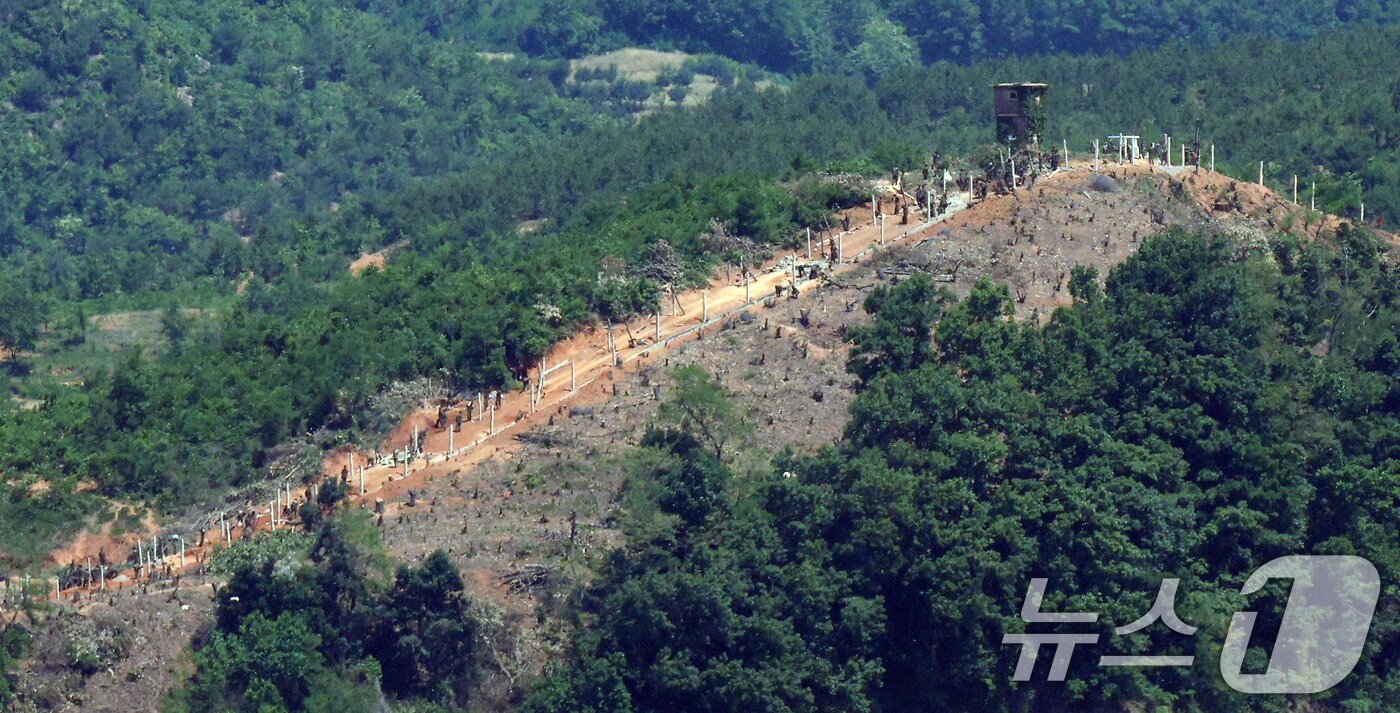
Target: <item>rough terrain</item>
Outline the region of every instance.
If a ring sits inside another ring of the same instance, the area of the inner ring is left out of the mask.
[[[629,452],[668,390],[667,367],[696,363],[717,376],[756,430],[734,456],[740,475],[764,469],[768,457],[781,449],[812,450],[839,439],[852,393],[845,369],[845,330],[866,318],[859,305],[872,287],[918,270],[931,273],[962,295],[983,275],[1010,284],[1020,318],[1045,319],[1054,308],[1068,303],[1067,279],[1073,265],[1094,265],[1102,274],[1131,255],[1145,237],[1168,226],[1266,232],[1286,229],[1327,241],[1337,228],[1337,219],[1310,216],[1265,189],[1201,170],[1171,174],[1142,165],[1106,167],[1101,178],[1083,166],[1048,177],[1015,194],[990,199],[898,240],[902,227],[889,220],[884,249],[868,208],[850,211],[857,228],[841,243],[849,264],[820,279],[803,281],[800,299],[763,300],[789,283],[793,263],[810,264],[804,253],[778,255],[748,289],[731,279],[680,296],[678,309],[660,317],[662,339],[657,341],[655,317],[611,328],[621,366],[615,365],[607,327],[599,325],[561,344],[546,358],[547,384],[537,399],[526,389],[503,395],[494,430],[479,410],[455,433],[436,428],[436,404],[414,411],[377,448],[331,453],[324,462],[327,475],[335,478],[345,468],[357,490],[359,465],[378,462],[364,473],[366,493],[353,506],[373,508],[382,501],[384,539],[392,554],[411,562],[440,547],[457,559],[473,596],[500,615],[503,635],[489,642],[494,666],[479,698],[486,708],[506,708],[541,665],[562,650],[569,631],[557,608],[570,589],[589,581],[602,554],[620,545],[618,490],[626,477]],[[153,642],[111,666],[111,672],[76,678],[50,655],[29,662],[19,682],[26,710],[99,710],[94,702],[110,696],[126,701],[153,701],[177,681],[189,636],[212,609],[208,585],[190,572],[184,594],[186,610],[161,595],[71,593],[94,621],[123,638]],[[381,455],[404,449],[418,431],[427,431],[426,458],[405,465]],[[50,621],[40,635],[40,651],[62,645],[62,618]],[[150,606],[160,616],[129,616],[127,607]],[[150,710],[149,706],[131,705],[110,710]],[[814,243],[812,263],[823,262]]]

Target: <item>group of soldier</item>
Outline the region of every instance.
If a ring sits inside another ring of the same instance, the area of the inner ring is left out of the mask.
[[[1170,150],[1168,141],[1164,138],[1162,141],[1156,142],[1149,147],[1148,154],[1158,165],[1171,166]],[[1198,145],[1189,145],[1184,148],[1184,166],[1200,167],[1201,152]]]

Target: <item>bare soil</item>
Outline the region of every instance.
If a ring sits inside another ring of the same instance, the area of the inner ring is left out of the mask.
[[[570,631],[559,605],[571,590],[592,580],[603,555],[622,545],[620,493],[631,452],[670,386],[666,370],[680,364],[697,364],[714,373],[756,430],[732,457],[740,478],[767,468],[771,455],[785,448],[809,452],[839,439],[853,393],[845,367],[845,331],[867,318],[859,306],[874,285],[897,281],[914,269],[930,272],[960,295],[982,276],[1010,284],[1020,318],[1045,319],[1054,308],[1068,304],[1068,272],[1076,265],[1093,265],[1103,274],[1133,254],[1146,236],[1169,226],[1199,228],[1246,224],[1282,230],[1277,196],[1205,171],[1175,176],[1146,166],[1107,168],[1117,190],[1096,190],[1093,172],[1078,164],[1013,194],[989,199],[922,228],[886,222],[884,240],[867,207],[849,211],[856,228],[840,239],[846,261],[817,280],[800,280],[801,298],[764,300],[792,282],[792,265],[822,264],[823,243],[773,257],[747,289],[735,275],[717,276],[708,289],[683,293],[676,311],[653,317],[611,327],[597,325],[558,345],[545,360],[546,383],[533,409],[530,392],[541,376],[534,370],[528,387],[502,395],[493,433],[489,415],[456,403],[448,413],[448,427],[461,412],[466,420],[460,432],[436,428],[437,405],[428,403],[407,416],[377,448],[334,451],[323,462],[327,477],[350,473],[354,507],[382,508],[384,541],[394,555],[411,562],[441,548],[458,561],[472,596],[499,614],[505,634],[492,642],[493,669],[478,699],[484,710],[509,709],[531,677],[562,652]],[[201,603],[168,618],[171,627],[136,621],[112,624],[132,636],[151,636],[153,665],[165,673],[121,681],[141,690],[122,694],[132,702],[109,710],[144,710],[178,679],[180,651],[211,609],[207,590],[191,576],[187,598]],[[22,682],[31,697],[47,687],[90,702],[93,690],[92,679],[79,685],[61,671],[31,662]],[[365,496],[358,496],[358,467],[407,446],[415,430],[427,432],[427,459],[374,465],[365,470]],[[98,598],[158,604],[168,595],[140,595],[132,589]],[[1221,190],[1241,198],[1223,207],[1217,205]]]
[[[371,267],[382,270],[387,264],[389,258],[396,251],[410,245],[405,239],[376,252],[365,253],[350,263],[348,268],[351,274],[359,275]]]

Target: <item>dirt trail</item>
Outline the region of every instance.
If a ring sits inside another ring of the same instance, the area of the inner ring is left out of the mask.
[[[596,325],[585,329],[556,345],[544,359],[544,383],[537,397],[533,393],[540,380],[540,368],[531,369],[529,388],[500,395],[500,407],[480,409],[454,433],[451,426],[466,405],[458,405],[447,414],[447,428],[436,428],[436,408],[421,408],[409,414],[375,452],[341,449],[323,460],[323,474],[330,479],[346,474],[353,504],[394,513],[412,490],[420,491],[435,479],[491,460],[508,458],[522,447],[516,436],[569,417],[570,408],[590,406],[612,399],[620,383],[678,345],[773,297],[776,287],[793,285],[794,268],[822,265],[824,280],[851,271],[874,251],[934,243],[954,244],[974,230],[984,243],[1003,240],[993,228],[1011,229],[1020,214],[1039,200],[1077,196],[1093,174],[1087,163],[1076,162],[1058,173],[1041,178],[1031,190],[989,198],[968,208],[957,195],[948,213],[923,224],[912,214],[910,226],[898,226],[898,216],[886,214],[883,235],[868,206],[845,211],[858,226],[837,238],[843,260],[831,267],[823,257],[825,247],[814,237],[809,260],[805,246],[776,255],[759,268],[747,287],[740,276],[716,279],[706,288],[686,291],[677,297],[678,307],[664,306],[665,313],[613,325],[611,330]],[[1220,212],[1212,202],[1220,190],[1246,185],[1202,169],[1174,177],[1159,168],[1140,166],[1106,166],[1104,172],[1123,182],[1139,177],[1184,186],[1204,213]],[[183,565],[177,553],[157,563],[174,575],[200,564],[221,538],[216,525],[202,546],[188,546]],[[1051,282],[1046,272],[1047,285],[1023,306],[1047,309],[1069,301],[1060,276]],[[1109,250],[1087,246],[1085,256],[1114,264],[1132,253],[1140,239],[1135,229],[1133,239]],[[424,456],[407,463],[385,453],[406,452],[415,431],[426,433]],[[1262,187],[1254,186],[1243,192],[1265,206],[1283,199]],[[1048,211],[1033,229],[1049,232],[1067,226],[1053,222],[1065,217]],[[267,503],[246,531],[272,530]],[[1101,230],[1125,232],[1129,229],[1118,216],[1106,213]],[[291,497],[298,504],[310,496],[309,488],[293,488]],[[282,528],[295,509],[289,506],[277,517]],[[126,586],[137,582],[137,572],[126,572]],[[249,534],[242,528],[233,528],[234,540]],[[1274,213],[1240,213],[1265,220]],[[815,281],[799,279],[796,284],[804,290]]]
[[[754,271],[748,286],[738,274],[731,280],[717,278],[706,288],[686,291],[677,296],[678,307],[665,306],[659,318],[640,317],[611,327],[618,364],[614,367],[607,328],[592,326],[557,344],[545,358],[545,383],[538,398],[531,395],[539,379],[539,368],[532,370],[530,388],[500,394],[501,405],[462,424],[461,431],[448,434],[459,408],[453,409],[448,428],[435,429],[436,409],[418,409],[406,416],[376,452],[342,449],[323,460],[323,475],[336,478],[347,472],[352,504],[368,508],[383,500],[386,512],[400,506],[393,503],[441,475],[514,453],[521,447],[515,436],[568,416],[568,409],[596,404],[613,397],[613,386],[678,344],[696,337],[701,330],[717,329],[723,320],[760,305],[775,293],[775,287],[793,284],[793,266],[822,265],[829,276],[845,273],[878,248],[893,246],[929,233],[965,206],[955,200],[949,213],[922,224],[917,213],[911,213],[911,224],[904,227],[885,205],[884,226],[876,222],[869,207],[848,210],[855,228],[834,238],[843,259],[833,267],[821,257],[823,247],[814,235],[809,260],[806,247],[776,255]],[[202,538],[205,544],[188,543],[184,555],[170,553],[155,563],[170,578],[197,568],[223,539],[217,525]],[[410,462],[381,454],[406,451],[416,427],[427,433],[422,456]],[[235,542],[253,532],[275,529],[267,504],[249,527],[231,527]],[[131,569],[106,584],[108,590],[134,586],[142,575]],[[286,528],[295,507],[284,507],[277,517],[277,528]],[[293,503],[303,502],[311,495],[309,487],[292,488]],[[74,587],[63,591],[64,598],[89,589]],[[798,279],[799,288],[814,281]]]

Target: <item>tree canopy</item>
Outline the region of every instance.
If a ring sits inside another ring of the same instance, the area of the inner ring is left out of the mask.
[[[583,601],[595,624],[579,636],[571,662],[536,688],[527,711],[1102,710],[1128,704],[1188,711],[1289,710],[1287,700],[1234,693],[1217,680],[1219,644],[1232,612],[1249,609],[1280,616],[1281,600],[1240,598],[1239,585],[1253,569],[1285,553],[1354,554],[1368,558],[1391,583],[1398,567],[1394,483],[1400,464],[1400,385],[1395,359],[1400,313],[1393,269],[1376,260],[1381,247],[1362,232],[1346,233],[1337,249],[1280,239],[1262,251],[1208,235],[1177,232],[1154,237],[1103,282],[1089,270],[1075,274],[1075,306],[1057,311],[1045,326],[1011,321],[1007,290],[984,281],[960,302],[916,279],[871,294],[872,326],[853,336],[862,380],[843,442],[816,455],[782,459],[755,492],[733,488],[725,517],[687,521],[677,537],[657,537],[640,530]],[[1049,578],[1044,611],[1098,611],[1104,643],[1126,653],[1195,655],[1191,669],[1112,669],[1093,666],[1099,651],[1077,654],[1067,683],[1011,681],[1017,650],[1002,644],[1002,634],[1026,630],[1017,615],[1031,577]],[[1395,591],[1388,583],[1361,664],[1325,701],[1328,711],[1394,707]],[[1182,580],[1175,612],[1200,631],[1191,639],[1166,630],[1116,638],[1112,630],[1148,612],[1164,576]],[[1260,643],[1248,656],[1261,664],[1269,649]],[[679,495],[689,482],[662,478]],[[1338,280],[1351,298],[1338,302]]]

